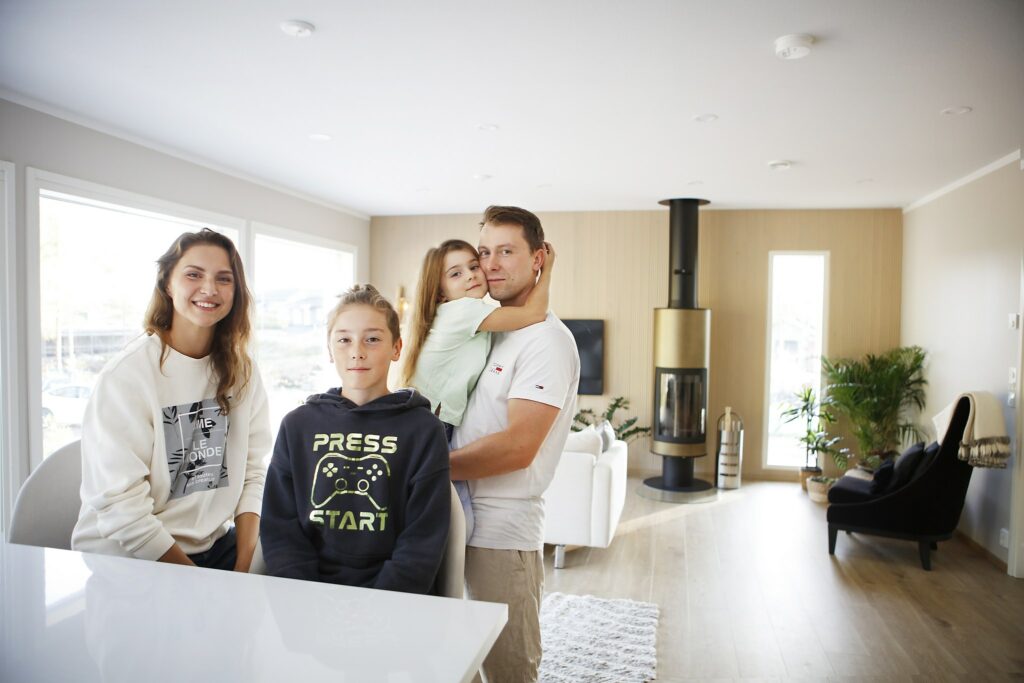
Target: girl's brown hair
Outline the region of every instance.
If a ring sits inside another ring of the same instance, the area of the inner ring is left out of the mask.
[[[467,251],[478,259],[479,255],[475,247],[463,240],[454,239],[445,241],[437,247],[429,249],[423,260],[409,329],[406,360],[402,374],[402,383],[408,387],[415,372],[419,355],[429,333],[442,298],[441,285],[445,259],[450,252]]]
[[[234,295],[231,310],[215,327],[210,357],[217,383],[216,400],[221,410],[227,415],[231,399],[236,401],[251,379],[252,362],[248,354],[248,345],[251,332],[250,311],[252,297],[246,283],[241,259],[232,241],[226,236],[204,227],[201,231],[183,233],[157,261],[158,275],[145,317],[144,327],[147,334],[159,336],[164,344],[160,361],[161,369],[168,353],[167,332],[171,329],[174,313],[173,301],[167,291],[171,273],[186,251],[195,245],[210,245],[222,248],[227,254],[234,280]]]

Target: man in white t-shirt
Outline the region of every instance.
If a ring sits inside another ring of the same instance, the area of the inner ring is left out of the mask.
[[[541,657],[539,611],[544,579],[542,559],[544,512],[541,496],[552,479],[575,412],[580,364],[572,334],[550,311],[543,322],[512,332],[494,334],[488,361],[471,396],[461,426],[455,430],[450,460],[452,480],[469,479],[476,526],[467,546],[465,573],[471,599],[508,604],[509,620],[482,666],[490,683],[536,681]],[[479,241],[480,264],[487,278],[490,296],[504,305],[523,305],[545,263],[544,235],[540,222],[533,213],[516,207],[491,206],[484,212]]]

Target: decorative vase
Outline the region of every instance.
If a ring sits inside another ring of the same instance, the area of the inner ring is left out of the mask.
[[[822,469],[818,467],[805,467],[800,468],[800,478],[801,490],[808,491],[807,481],[810,477],[822,475]]]
[[[817,478],[813,479],[809,479],[806,483],[808,495],[813,502],[820,503],[828,503],[828,493],[833,481],[822,481]]]

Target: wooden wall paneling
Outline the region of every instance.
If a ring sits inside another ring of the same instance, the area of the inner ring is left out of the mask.
[[[768,256],[771,250],[825,250],[831,254],[827,354],[852,356],[881,351],[899,344],[902,214],[897,210],[703,210],[700,215],[698,304],[712,308],[712,341],[708,415],[709,457],[697,462],[697,471],[704,479],[713,476],[716,420],[728,404],[741,414],[745,422],[744,477],[795,479],[791,471],[766,470],[761,464],[764,423]],[[612,396],[623,395],[631,401],[631,412],[645,425],[651,424],[653,308],[666,306],[668,295],[668,210],[611,212],[554,212],[538,214],[558,254],[553,283],[552,308],[561,318],[600,318],[606,321],[605,396],[580,398],[579,406],[602,410]],[[371,222],[371,280],[390,298],[401,284],[412,298],[419,264],[426,249],[455,236],[476,243],[478,215],[375,217]],[[647,438],[630,443],[630,471],[645,473],[660,470],[661,458],[651,455]]]

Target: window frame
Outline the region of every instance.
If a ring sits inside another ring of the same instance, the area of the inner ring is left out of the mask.
[[[28,377],[27,391],[28,459],[26,476],[43,462],[41,411],[42,396],[40,250],[40,206],[41,192],[50,191],[76,196],[86,200],[128,208],[134,212],[157,214],[161,217],[181,220],[183,225],[206,223],[237,230],[243,242],[248,223],[245,219],[189,206],[34,168],[27,166],[25,183],[26,239],[26,353]],[[241,253],[243,263],[248,271],[245,254]],[[24,446],[25,440],[23,436],[20,442]]]
[[[237,245],[251,287],[255,289],[255,242],[257,234],[343,251],[351,254],[355,281],[360,277],[360,249],[354,243],[200,208],[28,166],[24,167],[23,190],[18,183],[18,165],[0,159],[0,177],[3,181],[0,211],[0,233],[4,249],[0,257],[0,281],[5,285],[0,300],[0,315],[7,323],[0,331],[0,366],[4,380],[0,391],[0,536],[6,537],[17,496],[25,480],[43,460],[41,415],[42,385],[40,254],[40,192],[49,191],[75,196],[89,202],[124,207],[134,212],[182,221],[183,226],[206,224],[237,230]],[[18,206],[18,198],[24,199],[24,209]],[[19,212],[24,224],[18,224]]]
[[[21,372],[18,315],[19,315],[17,266],[18,242],[17,219],[17,171],[14,163],[0,160],[0,178],[2,182],[2,211],[0,215],[4,253],[0,268],[0,280],[4,286],[4,294],[0,299],[0,318],[6,322],[0,342],[0,373],[3,379],[0,395],[0,453],[4,454],[0,461],[0,536],[6,537],[14,504],[22,482],[27,475],[29,465],[26,451],[22,446],[22,414],[20,408],[24,380]]]
[[[250,228],[245,246],[248,250],[248,261],[246,267],[246,273],[253,296],[253,305],[256,306],[256,281],[258,277],[256,255],[256,238],[261,235],[277,239],[285,240],[305,245],[336,250],[349,253],[352,259],[352,271],[354,284],[359,282],[359,274],[358,247],[354,244],[317,235],[303,233],[292,229],[258,221],[249,221]],[[257,356],[259,351],[259,340],[255,338],[255,326],[253,340]]]
[[[771,374],[773,301],[775,256],[795,255],[800,256],[824,256],[822,310],[822,344],[821,355],[826,358],[828,354],[829,322],[830,266],[831,256],[830,250],[768,250],[768,267],[765,330],[765,356],[764,385],[762,401],[763,433],[761,448],[761,466],[764,471],[783,472],[795,472],[802,466],[776,465],[768,465],[769,429],[771,414]]]

